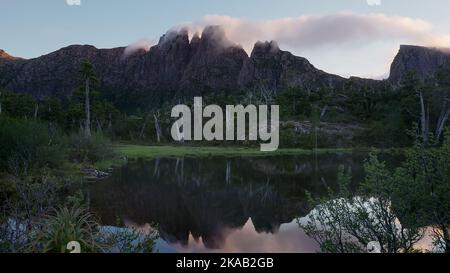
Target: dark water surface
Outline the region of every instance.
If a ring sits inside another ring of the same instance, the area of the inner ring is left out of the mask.
[[[314,252],[318,251],[316,243],[306,236],[297,224],[297,220],[309,213],[306,204],[305,191],[318,195],[324,194],[327,187],[335,188],[338,166],[343,165],[352,169],[354,184],[361,182],[363,175],[363,163],[367,155],[357,154],[332,154],[315,156],[284,156],[251,158],[247,157],[226,158],[222,157],[198,158],[164,158],[152,160],[136,160],[117,170],[110,178],[94,183],[90,189],[90,197],[92,210],[99,215],[104,225],[117,226],[119,222],[124,225],[145,228],[152,224],[157,224],[161,238],[157,243],[157,247],[160,252]],[[399,160],[391,157],[385,157],[389,165],[396,165]]]

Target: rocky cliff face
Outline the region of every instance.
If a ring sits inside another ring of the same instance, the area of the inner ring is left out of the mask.
[[[402,45],[391,66],[391,71],[389,81],[394,85],[399,85],[408,72],[416,72],[419,77],[424,78],[433,75],[440,66],[450,64],[450,49],[421,47],[419,46]]]
[[[92,46],[73,45],[59,50],[50,54],[33,59],[27,60],[19,60],[0,65],[0,83],[1,87],[18,92],[29,93],[39,98],[52,95],[62,97],[69,96],[80,82],[79,73],[81,59],[89,59],[93,62],[101,84],[107,86],[121,83],[121,76],[124,70],[121,58],[124,48],[108,49],[103,49],[99,50]]]
[[[99,89],[105,96],[121,103],[126,107],[144,106],[149,103],[158,105],[165,101],[181,96],[188,98],[194,95],[203,95],[215,92],[224,92],[231,94],[241,91],[256,91],[263,89],[275,92],[293,87],[306,88],[312,90],[322,88],[339,88],[350,81],[363,85],[374,85],[381,82],[361,79],[349,80],[326,73],[317,69],[305,59],[281,50],[275,42],[257,42],[250,56],[239,46],[228,40],[223,30],[215,25],[205,28],[202,35],[196,34],[190,41],[187,30],[170,31],[161,38],[158,44],[148,51],[140,50],[130,55],[124,56],[125,48],[100,49],[87,45],[73,45],[34,59],[26,60],[10,56],[5,51],[0,51],[0,88],[18,92],[29,93],[39,98],[49,96],[68,97],[80,83],[79,72],[81,59],[89,59],[93,64],[99,80]],[[415,70],[421,75],[431,74],[440,65],[449,60],[449,54],[442,50],[408,46],[402,46],[392,66],[389,82],[397,85],[408,70]]]
[[[184,73],[180,86],[179,92],[185,95],[200,95],[213,92],[222,92],[231,93],[239,91],[238,80],[240,72],[244,63],[249,58],[244,50],[227,39],[223,30],[219,27],[215,26],[205,28],[201,38],[197,35],[192,38],[190,51],[191,53],[189,63]]]
[[[242,88],[249,90],[263,88],[276,91],[294,87],[301,87],[310,89],[327,88],[325,87],[336,88],[341,86],[345,81],[345,79],[335,75],[328,74],[315,68],[307,59],[295,56],[288,52],[280,50],[275,40],[270,42],[257,42],[249,59],[247,59],[240,74],[239,83]]]

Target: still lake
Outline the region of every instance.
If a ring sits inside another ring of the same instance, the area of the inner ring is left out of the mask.
[[[363,180],[364,172],[363,164],[368,154],[342,154],[297,156],[249,157],[208,157],[162,158],[150,160],[133,160],[123,167],[116,169],[111,177],[94,183],[90,186],[89,195],[92,209],[100,218],[104,225],[113,226],[122,225],[144,229],[156,224],[161,237],[156,244],[157,251],[163,252],[318,252],[318,246],[313,240],[307,237],[296,222],[309,213],[305,193],[309,192],[315,195],[322,195],[328,187],[336,188],[338,167],[342,165],[352,169],[354,185]],[[400,158],[383,155],[379,157],[387,161],[389,166],[397,166]]]

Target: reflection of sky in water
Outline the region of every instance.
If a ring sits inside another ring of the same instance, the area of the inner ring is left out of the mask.
[[[157,225],[161,238],[157,243],[158,252],[252,252],[262,253],[281,252],[317,252],[318,248],[316,243],[305,235],[294,219],[308,214],[305,192],[319,196],[325,192],[327,187],[336,187],[336,178],[339,165],[351,167],[355,184],[362,179],[362,165],[365,155],[332,154],[315,157],[305,156],[290,156],[259,158],[191,158],[144,160],[134,161],[116,170],[112,176],[104,181],[92,185],[90,192],[91,209],[101,217],[103,225],[116,226],[120,218],[126,226],[145,230],[150,227],[149,222]]]
[[[297,221],[286,224],[282,224],[278,232],[273,234],[271,233],[258,233],[255,228],[250,218],[245,225],[239,229],[225,229],[221,232],[224,237],[224,244],[222,248],[217,250],[209,249],[202,242],[201,237],[197,242],[191,234],[189,238],[188,246],[183,246],[179,244],[170,245],[161,239],[157,242],[156,247],[158,251],[163,253],[170,252],[193,253],[211,252],[238,253],[278,253],[282,252],[291,253],[306,253],[317,252],[318,248],[317,244],[302,231],[299,227]]]
[[[183,245],[179,243],[170,244],[160,238],[155,242],[155,251],[159,253],[318,253],[320,248],[317,243],[306,235],[299,226],[297,220],[281,225],[279,230],[275,233],[257,232],[250,218],[243,227],[238,229],[223,229],[220,235],[224,237],[222,248],[218,249],[213,249],[206,247],[201,238],[197,240],[190,234],[187,244]],[[432,240],[433,232],[433,228],[427,227],[424,236],[420,241],[415,244],[415,249],[424,252],[442,252],[442,250],[435,247]],[[148,235],[153,229],[151,225],[147,224],[140,226],[130,221],[126,221],[126,226],[144,235]],[[128,230],[127,228],[111,227],[103,227],[104,232],[111,233]],[[309,218],[307,216],[299,219],[299,223],[306,224]],[[137,243],[134,240],[133,244]]]

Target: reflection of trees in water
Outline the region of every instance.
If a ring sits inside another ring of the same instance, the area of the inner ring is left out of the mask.
[[[160,159],[158,158],[154,160],[154,166],[155,164],[153,175],[153,177],[158,178],[159,178],[160,175],[159,168]]]
[[[184,177],[184,158],[177,158],[176,161],[175,171],[176,179],[179,185],[180,185],[183,183]]]
[[[227,160],[226,173],[226,178],[225,180],[227,185],[231,184],[231,161],[229,160]]]
[[[309,163],[307,158],[287,158],[278,158],[238,159],[215,158],[195,159],[191,158],[161,159],[150,161],[136,161],[116,171],[112,177],[93,186],[91,192],[92,208],[101,215],[104,225],[116,225],[117,216],[140,224],[151,223],[158,223],[162,237],[169,242],[187,244],[190,233],[196,240],[201,237],[207,248],[219,248],[223,245],[225,238],[224,230],[228,228],[241,228],[251,217],[257,232],[277,232],[282,223],[290,223],[295,217],[307,214],[304,196],[305,190],[316,193],[323,190],[322,182],[317,184],[314,164]],[[325,157],[319,165],[322,178],[334,182],[337,171],[337,162],[352,166],[357,173],[359,168],[350,157],[340,159]]]

